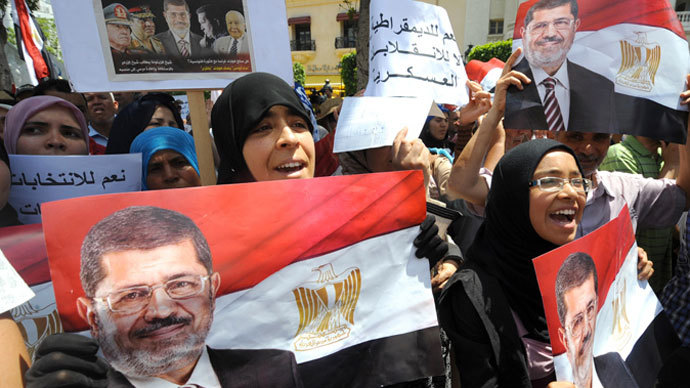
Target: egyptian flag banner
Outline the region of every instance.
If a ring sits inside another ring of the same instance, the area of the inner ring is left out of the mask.
[[[43,35],[39,27],[30,13],[26,0],[12,0],[12,15],[16,33],[20,56],[25,62],[27,66],[29,75],[33,84],[37,85],[40,80],[44,78],[50,77],[50,69],[46,59],[48,55],[44,48],[44,42]]]
[[[52,202],[42,205],[42,215],[51,273],[59,311],[65,331],[88,333],[89,326],[78,314],[76,299],[84,295],[80,278],[80,252],[82,241],[93,225],[116,211],[134,206],[155,206],[182,213],[196,224],[209,243],[214,270],[220,274],[220,286],[216,298],[212,326],[205,342],[211,349],[283,349],[294,353],[301,377],[307,387],[341,386],[362,387],[386,385],[443,374],[438,326],[431,289],[428,260],[415,258],[412,242],[420,231],[418,226],[425,216],[425,193],[422,174],[417,171],[225,185],[96,196]],[[117,272],[127,274],[127,268],[119,268]]]
[[[469,61],[465,66],[468,78],[480,84],[484,90],[493,92],[497,82],[501,75],[505,63],[497,58],[492,58],[486,62],[474,59]]]
[[[577,19],[570,13],[561,16],[557,8],[538,8],[544,1],[530,0],[520,4],[516,18],[513,40],[513,50],[523,46],[523,54],[529,55],[530,49],[534,58],[528,62],[532,67],[515,65],[520,71],[533,73],[539,62],[548,63],[553,60],[549,50],[559,57],[564,49],[567,54],[567,79],[560,79],[561,71],[551,76],[557,79],[555,93],[568,130],[633,134],[685,144],[687,129],[687,106],[680,105],[680,93],[686,89],[685,77],[690,71],[690,57],[684,30],[668,0],[571,0],[577,7]],[[539,121],[520,116],[529,114],[530,103],[515,104],[522,112],[511,112],[511,99],[518,94],[509,94],[507,103],[506,128],[553,129],[542,117]],[[541,96],[544,106],[549,106],[545,90]],[[570,26],[555,26],[558,17]],[[568,45],[571,30],[575,30],[572,46]],[[524,24],[528,16],[537,23]],[[567,0],[562,6],[570,10],[571,4]],[[559,96],[559,85],[566,90]],[[530,15],[529,10],[536,5],[535,11]],[[545,30],[540,27],[549,22]]]
[[[544,305],[554,358],[557,381],[574,381],[576,386],[653,388],[663,361],[680,343],[665,313],[647,281],[638,280],[637,273],[638,252],[627,205],[617,217],[593,232],[566,245],[560,247],[533,260]]]
[[[45,243],[41,224],[32,224],[0,228],[0,249],[12,266],[31,290],[35,296],[22,304],[10,309],[11,316],[17,323],[25,341],[29,354],[32,358],[36,348],[47,335],[62,332],[62,326],[57,312],[57,308],[51,280]],[[6,290],[8,285],[3,284]]]

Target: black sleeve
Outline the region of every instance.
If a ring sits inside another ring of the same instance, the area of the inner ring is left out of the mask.
[[[455,285],[439,309],[439,316],[441,324],[451,340],[455,358],[455,363],[460,375],[461,385],[465,387],[479,387],[483,388],[498,387],[499,383],[498,373],[492,348],[488,334],[480,317],[460,283]]]

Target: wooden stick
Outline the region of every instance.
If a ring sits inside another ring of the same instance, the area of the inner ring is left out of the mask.
[[[187,92],[190,113],[192,122],[193,134],[198,161],[202,185],[216,185],[216,178],[209,126],[205,105],[204,92],[200,90],[189,90]]]

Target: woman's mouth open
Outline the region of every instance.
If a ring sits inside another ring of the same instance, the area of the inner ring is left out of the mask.
[[[305,163],[296,161],[292,162],[284,163],[276,167],[275,170],[281,173],[281,174],[285,174],[289,176],[293,174],[298,173],[306,167]]]

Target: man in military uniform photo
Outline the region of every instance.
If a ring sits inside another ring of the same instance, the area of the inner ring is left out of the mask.
[[[148,5],[139,5],[129,9],[131,20],[132,33],[131,34],[131,43],[130,48],[137,49],[144,49],[151,53],[161,54],[165,54],[165,50],[163,44],[158,38],[154,37],[156,29],[155,21],[154,20],[155,16]]]

